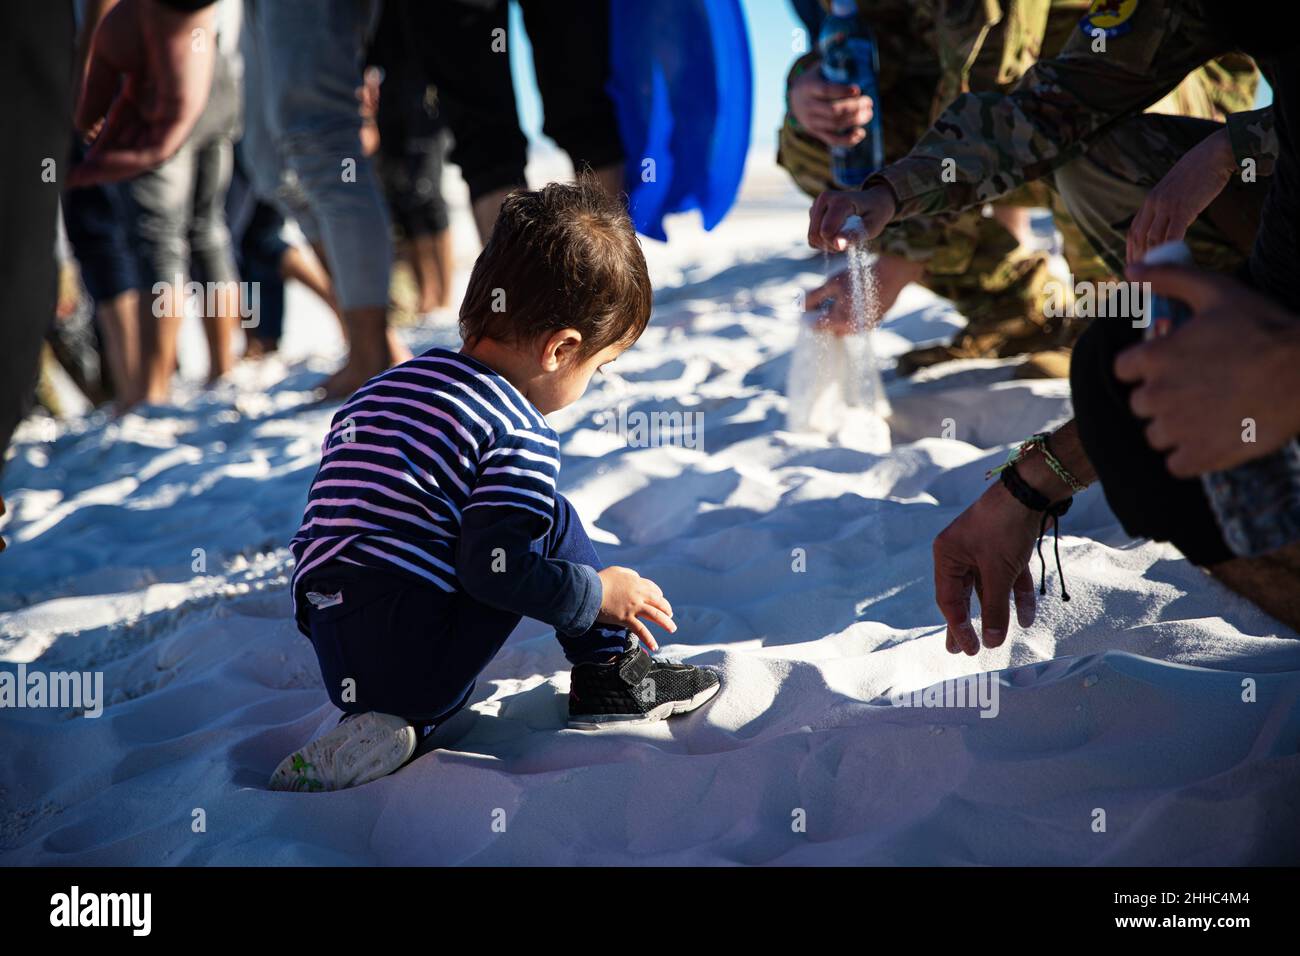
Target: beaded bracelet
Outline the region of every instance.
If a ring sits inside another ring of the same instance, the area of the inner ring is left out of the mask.
[[[1086,490],[1086,486],[1075,477],[1059,460],[1052,452],[1048,443],[1050,437],[1048,433],[1041,432],[1035,434],[1020,444],[1009,456],[1005,464],[990,470],[986,475],[986,479],[1002,472],[1007,468],[1019,462],[1035,447],[1040,450],[1049,469],[1075,494]]]

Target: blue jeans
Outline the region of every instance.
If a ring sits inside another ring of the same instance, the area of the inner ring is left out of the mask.
[[[304,601],[307,630],[316,651],[325,687],[333,703],[348,714],[375,711],[396,714],[421,725],[446,720],[467,703],[476,679],[521,622],[521,615],[476,601],[462,592],[448,594],[422,581],[381,570],[337,563],[314,571],[299,586],[304,593],[318,593],[328,600]],[[570,502],[557,494],[555,515],[549,535],[533,543],[534,550],[555,558],[600,568],[599,558]],[[568,660],[574,664],[605,661],[627,647],[627,630],[598,624],[579,635],[556,634]]]
[[[392,258],[388,213],[378,179],[369,159],[361,154],[359,106],[355,91],[361,84],[364,47],[377,21],[378,0],[245,0],[243,35],[246,99],[245,142],[256,193],[277,201],[314,244],[323,245],[339,303],[344,310],[386,306]]]

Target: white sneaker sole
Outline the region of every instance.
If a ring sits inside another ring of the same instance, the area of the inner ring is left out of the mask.
[[[270,777],[269,790],[304,792],[333,791],[361,785],[392,773],[409,760],[417,745],[415,729],[402,718],[387,714],[370,712],[346,720],[326,734],[285,758]]]
[[[676,715],[690,712],[700,707],[714,697],[721,687],[719,681],[686,700],[666,702],[641,715],[586,715],[570,716],[568,725],[571,729],[596,730],[614,725],[623,726],[645,724],[660,721]]]

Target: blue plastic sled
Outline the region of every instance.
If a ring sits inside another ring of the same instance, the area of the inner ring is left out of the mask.
[[[627,158],[625,174],[632,218],[640,234],[666,241],[663,220],[667,214],[699,209],[706,229],[713,229],[729,210],[739,189],[749,144],[752,106],[752,70],[746,24],[739,0],[611,0],[611,96],[615,105]]]

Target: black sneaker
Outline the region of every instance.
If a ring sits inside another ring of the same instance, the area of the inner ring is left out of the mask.
[[[579,664],[572,669],[569,703],[569,726],[578,729],[595,729],[613,724],[647,723],[695,710],[714,696],[720,688],[720,680],[715,672],[673,661],[652,658],[637,643],[608,664]]]

